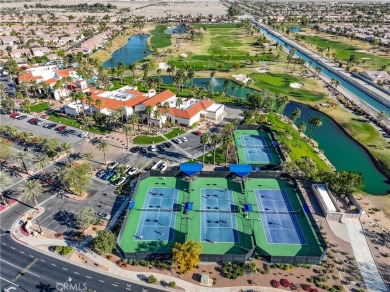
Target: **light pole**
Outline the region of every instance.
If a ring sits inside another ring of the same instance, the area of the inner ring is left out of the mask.
[[[42,236],[43,232],[39,223],[39,222],[38,218],[36,221],[38,225],[40,230],[40,233]]]

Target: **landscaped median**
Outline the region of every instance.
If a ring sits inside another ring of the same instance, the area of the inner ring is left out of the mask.
[[[108,129],[99,127],[93,126],[88,127],[88,129],[83,128],[83,124],[80,121],[73,118],[62,116],[56,113],[53,113],[48,115],[48,120],[65,125],[89,131],[90,132],[98,134],[106,134],[110,132]]]
[[[46,110],[50,107],[48,102],[43,102],[41,103],[35,104],[30,106],[30,108],[29,108],[31,112],[41,113],[42,112]]]
[[[178,128],[174,128],[173,130],[172,128],[172,131],[166,134],[164,134],[165,137],[169,139],[172,139],[180,135],[185,133],[186,132],[182,129]]]
[[[165,140],[163,137],[159,136],[149,136],[142,135],[135,137],[132,141],[132,143],[140,145],[154,144],[164,142]]]

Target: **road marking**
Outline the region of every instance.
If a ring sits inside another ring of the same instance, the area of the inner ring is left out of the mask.
[[[53,266],[57,266],[56,265],[52,263],[51,265]]]
[[[31,257],[35,257],[33,255],[29,255]]]
[[[64,270],[69,270],[66,268],[61,268]]]
[[[19,251],[23,254],[26,252],[23,251]]]
[[[44,262],[46,261],[41,259],[40,261]]]
[[[15,250],[15,247],[11,247],[11,249]]]
[[[0,258],[0,262],[1,261],[9,265],[17,268],[21,270],[22,270],[24,269],[20,267],[10,263]],[[40,277],[40,276],[34,273],[27,271],[26,272],[38,277]],[[36,260],[32,261],[35,262],[35,261]]]
[[[2,245],[7,245],[4,243],[2,243]]]
[[[8,280],[1,277],[0,278],[0,279],[5,281],[9,283],[18,287],[19,287],[19,285],[12,282]]]
[[[12,281],[15,282],[22,276],[26,273],[27,273],[30,268],[38,261],[38,259],[34,259],[28,266],[17,274]],[[29,272],[32,274],[34,273]]]
[[[118,287],[118,285],[114,284],[112,284],[113,286]]]
[[[74,272],[76,274],[80,274],[78,272]]]
[[[86,277],[91,279],[93,277],[87,276]]]
[[[102,280],[100,280],[98,281],[103,283],[105,281]]]

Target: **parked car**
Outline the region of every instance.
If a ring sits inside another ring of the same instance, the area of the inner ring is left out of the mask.
[[[173,147],[172,143],[168,142],[165,142],[164,145],[168,148],[169,148]]]
[[[10,118],[14,118],[14,119],[18,117],[19,115],[20,117],[20,113],[18,112],[13,112],[10,114]]]
[[[47,127],[49,129],[51,129],[57,126],[57,124],[55,123],[50,123],[52,124],[48,124]]]
[[[27,115],[18,115],[20,116],[16,117],[17,118],[15,119],[22,120],[28,117]]]
[[[187,138],[183,136],[184,137],[177,138],[179,139],[183,142],[187,142],[189,140]]]
[[[120,174],[118,173],[116,173],[108,180],[112,183],[116,181],[116,180],[120,178]]]
[[[131,148],[130,151],[131,153],[135,153],[139,151],[140,147],[139,146],[135,146]]]
[[[179,144],[183,143],[183,141],[177,138],[172,139],[173,142],[177,144]]]
[[[196,131],[192,132],[194,135],[200,136],[202,134],[201,131]]]
[[[138,167],[133,167],[126,173],[131,176],[132,175],[136,174],[138,170]]]
[[[157,149],[156,145],[151,145],[149,148],[149,150],[153,152],[157,151]]]
[[[55,129],[55,130],[59,132],[63,132],[66,128],[66,126],[60,126]]]
[[[143,154],[147,154],[147,148],[143,147],[140,149],[141,154],[142,153]]]
[[[126,177],[122,177],[118,178],[113,184],[116,186],[119,186],[123,184],[126,180]]]
[[[28,119],[28,123],[32,124],[36,124],[34,123],[39,119],[37,118],[33,118],[29,120]]]
[[[110,178],[116,174],[116,172],[112,171],[107,171],[101,178],[106,181],[110,179]]]
[[[116,166],[117,168],[118,162],[116,161],[112,161],[114,162],[110,162],[107,166],[107,169],[109,170],[113,170]]]
[[[107,172],[104,170],[100,170],[100,171],[96,173],[96,177],[102,178],[101,177]]]
[[[44,124],[44,121],[40,120],[38,120],[35,122],[35,126],[36,125],[40,126]]]
[[[78,134],[79,137],[84,138],[88,136],[90,134],[87,132],[82,132]]]

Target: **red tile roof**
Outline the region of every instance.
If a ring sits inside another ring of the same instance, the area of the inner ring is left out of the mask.
[[[49,79],[44,82],[48,85],[54,84],[58,81],[56,80],[58,79],[52,78]]]
[[[69,76],[70,74],[70,72],[76,71],[72,68],[68,68],[68,69],[55,70],[55,71],[58,75],[59,76],[64,78],[65,77]]]
[[[147,99],[146,101],[142,103],[145,106],[149,106],[149,105],[154,107],[155,106],[159,103],[163,103],[170,98],[171,98],[176,95],[175,94],[169,90],[166,90],[152,97]]]
[[[32,76],[34,75],[30,72],[23,74],[18,77],[20,82],[30,82],[35,80],[39,80],[42,79],[42,76]]]
[[[148,97],[143,95],[145,94],[137,90],[128,90],[125,92],[137,95],[132,98],[128,100],[124,101],[117,100],[115,99],[107,98],[99,96],[101,94],[107,91],[102,90],[91,88],[90,87],[89,92],[91,92],[91,96],[95,101],[98,99],[102,100],[103,105],[102,103],[101,109],[105,108],[112,109],[117,109],[124,106],[131,107],[132,107],[145,101]]]
[[[191,119],[193,117],[201,111],[208,108],[209,107],[215,102],[211,101],[213,100],[207,99],[196,103],[186,110],[175,108],[171,108],[171,109],[167,111],[173,116],[187,119]],[[166,111],[162,111],[163,114]]]

